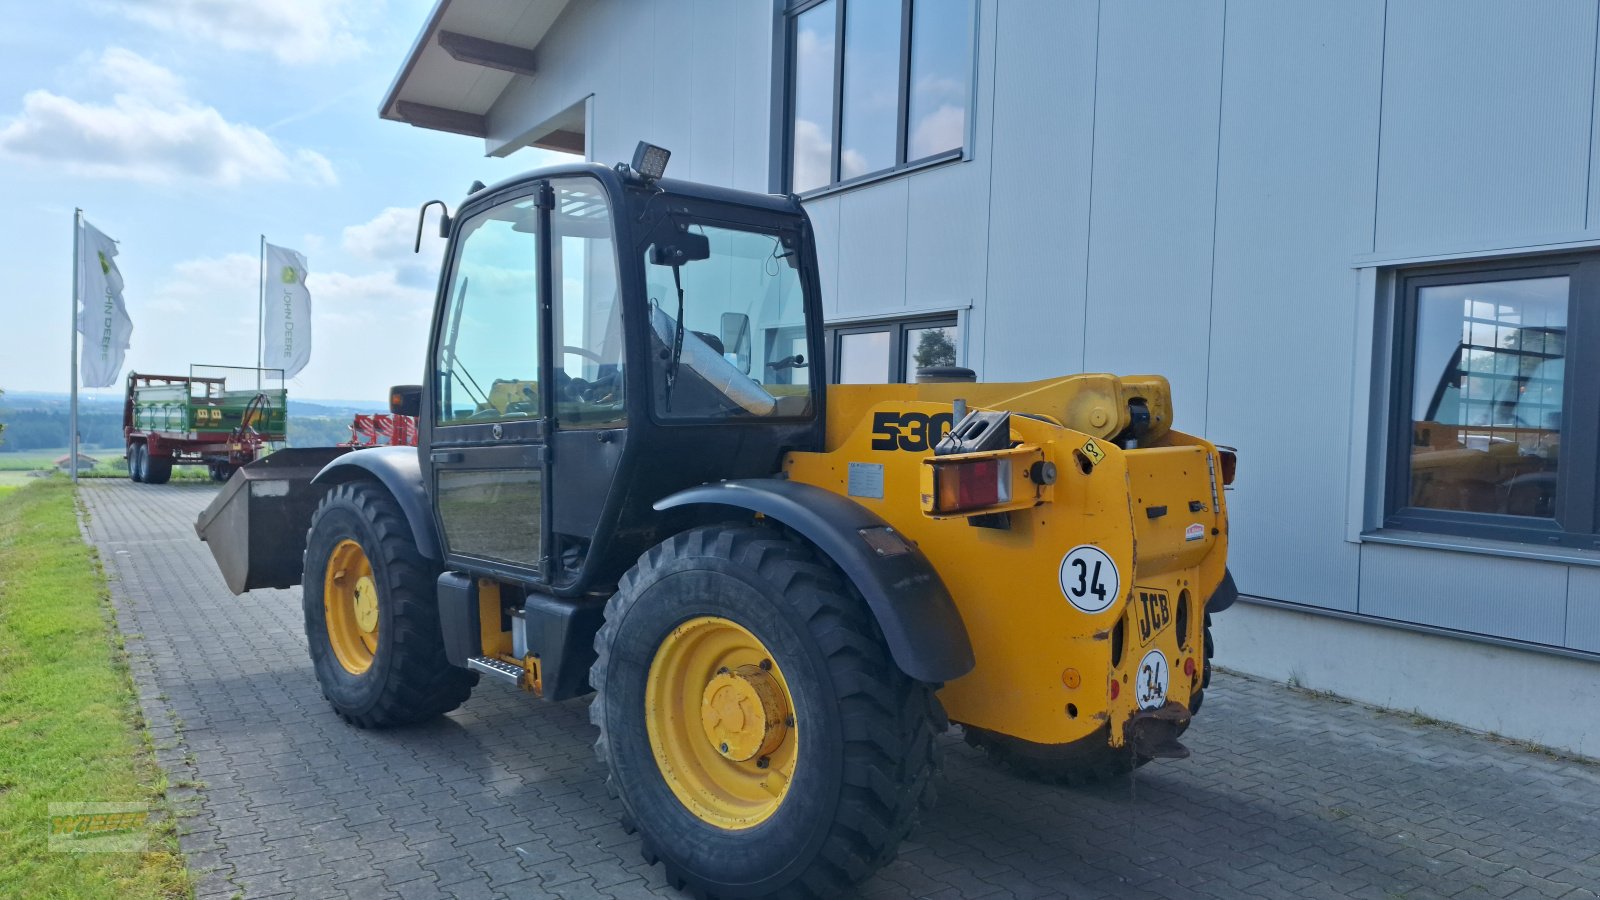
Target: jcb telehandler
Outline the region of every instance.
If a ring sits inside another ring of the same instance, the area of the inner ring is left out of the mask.
[[[197,523],[234,591],[301,584],[310,654],[325,697],[347,722],[366,729],[412,723],[458,708],[483,676],[555,702],[591,693],[598,754],[648,860],[664,863],[670,883],[709,897],[831,897],[890,860],[933,788],[938,733],[957,721],[971,741],[1032,775],[1066,781],[1125,772],[1152,758],[1188,755],[1177,739],[1200,705],[1209,674],[1209,616],[1232,603],[1224,496],[1234,454],[1177,430],[1166,379],[1088,374],[1006,385],[957,380],[903,385],[827,386],[818,270],[810,221],[798,200],[662,179],[666,151],[642,144],[631,166],[563,165],[474,190],[440,229],[449,238],[422,385],[393,390],[393,411],[419,417],[419,447],[282,451],[239,471]]]

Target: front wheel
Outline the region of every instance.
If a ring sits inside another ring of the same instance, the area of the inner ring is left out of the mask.
[[[596,746],[631,825],[640,831],[646,861],[664,863],[669,883],[707,897],[773,896],[811,898],[836,896],[890,860],[924,804],[931,802],[937,732],[943,722],[930,686],[910,679],[894,665],[865,601],[808,545],[772,527],[726,525],[701,528],[673,537],[641,558],[608,604],[590,680],[598,692],[589,714],[601,732]]]
[[[361,728],[378,728],[407,724],[440,715],[462,705],[477,682],[477,674],[451,666],[445,655],[434,593],[438,567],[418,552],[402,509],[380,485],[358,482],[334,486],[314,514],[307,540],[302,594],[308,647],[321,690],[340,717]]]

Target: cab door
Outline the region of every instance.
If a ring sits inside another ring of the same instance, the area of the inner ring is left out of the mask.
[[[547,581],[548,485],[549,335],[549,184],[539,181],[458,222],[445,287],[449,291],[434,326],[421,458],[449,566],[502,573],[522,581]]]

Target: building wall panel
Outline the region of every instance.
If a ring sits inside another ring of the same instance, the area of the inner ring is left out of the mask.
[[[1368,543],[1361,548],[1359,613],[1381,617],[1562,647],[1567,623],[1567,567],[1553,563]]]
[[[1204,431],[1218,117],[1222,63],[1223,3],[1169,0],[1136,4],[1104,3],[1100,13],[1084,352],[1084,368],[1090,371],[1157,372],[1171,379],[1178,418],[1189,430]]]
[[[989,116],[978,119],[990,138],[990,192],[986,300],[973,317],[982,323],[982,342],[970,344],[972,364],[985,380],[1024,380],[1081,370],[1095,115],[1095,78],[1098,4],[1089,0],[1037,1],[998,5],[988,39],[1004,50],[994,54]]]
[[[988,194],[987,165],[962,162],[927,170],[908,179],[906,305],[913,309],[957,309],[969,306],[983,293],[987,254]]]
[[[840,194],[838,234],[838,315],[845,316],[894,312],[906,305],[906,281],[909,183],[903,178]]]
[[[1240,448],[1240,478],[1230,497],[1233,570],[1244,592],[1349,611],[1356,606],[1357,546],[1343,542],[1350,429],[1358,274],[1349,261],[1371,243],[1382,41],[1382,0],[1308,6],[1257,0],[1232,0],[1227,7],[1207,400],[1206,431],[1213,440]],[[1180,426],[1194,421],[1185,406],[1178,407]]]
[[[1586,224],[1596,16],[1593,0],[1546,0],[1531,4],[1510,4],[1489,0],[1409,0],[1388,5],[1384,70],[1382,143],[1375,250],[1383,253],[1440,252],[1536,244],[1547,238],[1579,232]]]
[[[1566,646],[1572,649],[1600,654],[1600,569],[1581,567],[1570,568],[1567,596]]]

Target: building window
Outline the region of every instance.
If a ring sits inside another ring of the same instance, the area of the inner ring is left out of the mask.
[[[855,325],[841,325],[827,328],[827,342],[831,356],[829,372],[833,383],[854,384],[875,384],[916,382],[918,368],[958,365],[958,325],[955,316]]]
[[[1578,547],[1600,547],[1596,518],[1597,426],[1600,412],[1600,255],[1410,272],[1399,278],[1395,412],[1387,524],[1396,527]]]
[[[910,165],[959,156],[965,146],[972,89],[972,0],[799,0],[790,5],[790,60],[789,181],[791,190],[801,193],[886,173]]]

